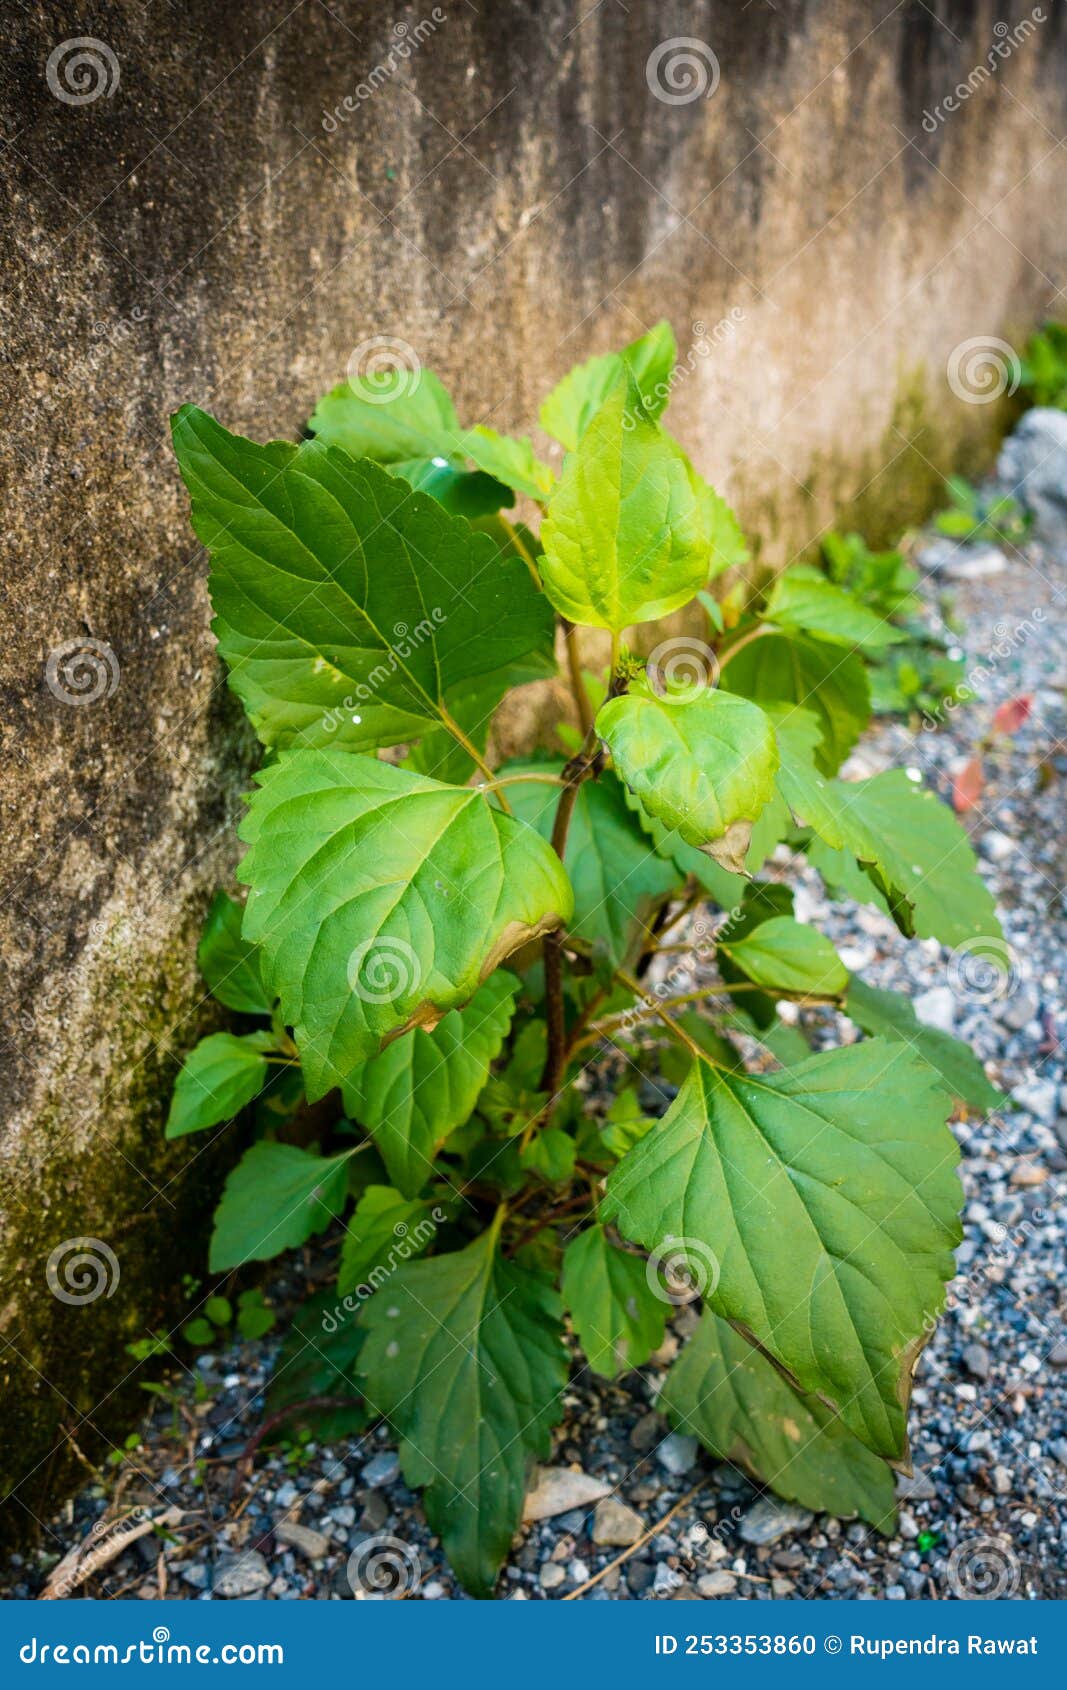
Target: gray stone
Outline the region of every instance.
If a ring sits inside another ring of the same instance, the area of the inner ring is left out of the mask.
[[[640,1514],[612,1495],[598,1502],[594,1514],[592,1533],[592,1541],[598,1545],[628,1547],[637,1541],[644,1529],[644,1522]]]
[[[212,1587],[213,1596],[232,1599],[251,1596],[269,1586],[273,1576],[262,1554],[254,1550],[246,1550],[238,1554],[227,1552],[220,1556],[215,1571]]]
[[[723,1569],[719,1569],[702,1575],[697,1580],[696,1588],[700,1597],[709,1598],[732,1596],[736,1590],[737,1580],[736,1575]]]
[[[328,1553],[332,1547],[331,1540],[324,1533],[296,1522],[283,1519],[274,1524],[274,1535],[277,1541],[292,1547],[311,1560],[320,1559]]]
[[[758,1500],[741,1521],[738,1531],[742,1540],[755,1546],[771,1545],[790,1533],[805,1530],[811,1525],[814,1517],[811,1512],[794,1504],[769,1496]]]
[[[389,1450],[376,1453],[363,1467],[361,1477],[364,1484],[373,1489],[390,1485],[401,1475],[398,1452]]]
[[[1028,988],[1020,988],[1011,994],[999,1008],[999,1018],[1003,1025],[1014,1031],[1020,1031],[1027,1027],[1037,1016],[1041,1005],[1036,994]]]
[[[937,1492],[933,1482],[925,1472],[917,1471],[910,1475],[896,1474],[896,1495],[903,1500],[932,1500],[936,1498]]]
[[[681,1476],[689,1472],[696,1463],[699,1444],[694,1436],[672,1432],[659,1443],[655,1453],[657,1461],[670,1473],[675,1476]]]
[[[648,1453],[664,1434],[664,1419],[654,1411],[648,1411],[639,1418],[632,1427],[629,1440],[632,1447],[640,1453]]]
[[[542,1587],[546,1590],[556,1589],[565,1582],[567,1576],[564,1567],[558,1563],[550,1561],[542,1564],[539,1573],[539,1581]]]
[[[655,1569],[650,1562],[635,1559],[626,1564],[625,1572],[627,1584],[632,1594],[640,1595],[652,1585],[655,1575]]]
[[[956,1002],[952,990],[946,986],[937,986],[915,997],[913,1001],[914,1010],[917,1017],[923,1024],[948,1033],[954,1031],[956,1012]]]
[[[962,1358],[963,1365],[971,1376],[980,1380],[988,1379],[990,1372],[990,1360],[989,1353],[985,1346],[977,1342],[972,1342],[965,1347],[962,1353]]]
[[[997,464],[997,475],[1007,490],[1033,514],[1036,530],[1047,543],[1057,548],[1067,547],[1067,413],[1055,409],[1034,407],[1023,416],[1013,433],[1003,444]]]
[[[609,1483],[576,1469],[557,1467],[543,1467],[536,1473],[534,1486],[526,1496],[522,1516],[524,1523],[531,1523],[565,1513],[572,1509],[584,1509],[609,1494],[612,1488]]]

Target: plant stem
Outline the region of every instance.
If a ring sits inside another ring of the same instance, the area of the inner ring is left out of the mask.
[[[757,627],[750,630],[718,657],[718,664],[720,672],[738,653],[755,640],[777,630],[766,624],[761,624]]]
[[[438,707],[443,726],[449,731],[489,781],[493,781],[494,773],[474,744],[451,716],[442,703]],[[510,814],[510,808],[502,794],[500,798],[501,807]]]
[[[561,787],[566,784],[562,776],[555,774],[530,772],[503,776],[485,783],[482,789],[495,791],[505,786],[526,782],[536,782]]]
[[[582,677],[580,658],[574,623],[561,616],[560,625],[564,641],[571,689],[582,733],[588,738],[593,728],[593,715],[591,702]]]
[[[516,528],[502,513],[498,513],[500,522],[514,548],[525,561],[536,587],[540,590],[542,583],[535,559]]]
[[[637,998],[645,1002],[647,1006],[661,1021],[673,1037],[687,1048],[695,1058],[706,1061],[713,1061],[703,1049],[673,1019],[670,1014],[655,1001],[650,999],[636,979],[626,971],[620,969],[615,971],[615,977],[632,991]]]

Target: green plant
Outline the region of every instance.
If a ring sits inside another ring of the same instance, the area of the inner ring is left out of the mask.
[[[1025,538],[1031,524],[1031,517],[1012,496],[986,492],[977,488],[961,476],[950,476],[945,483],[951,501],[949,506],[935,515],[934,522],[938,531],[945,536],[967,542],[989,540],[1009,545],[1017,545]]]
[[[712,615],[714,642],[674,635],[642,658],[622,634],[708,597],[708,584],[746,556],[737,521],[659,422],[674,365],[674,337],[663,323],[618,355],[591,359],[559,383],[539,415],[566,453],[559,479],[528,442],[462,426],[438,378],[406,369],[334,389],[316,410],[303,443],[252,444],[191,407],[176,415],[173,435],[199,538],[209,551],[218,648],[267,753],[242,825],[247,905],[218,897],[199,952],[208,987],[246,1023],[198,1044],[178,1076],[168,1136],[210,1129],[280,1085],[223,1191],[210,1250],[213,1273],[268,1259],[342,1222],[337,1284],[304,1307],[278,1361],[275,1404],[342,1415],[343,1431],[385,1416],[462,1583],[488,1595],[518,1525],[532,1462],[548,1455],[568,1376],[566,1319],[591,1368],[610,1376],[641,1365],[659,1346],[673,1305],[701,1296],[703,1317],[668,1376],[661,1404],[674,1421],[787,1497],[893,1528],[893,1464],[905,1461],[910,1374],[942,1304],[960,1231],[952,1097],[986,1109],[999,1099],[967,1047],[918,1025],[906,1000],[852,979],[827,938],[799,921],[771,853],[786,840],[834,887],[889,909],[901,932],[966,947],[1000,931],[965,834],[950,810],[901,769],[846,783],[836,773],[871,714],[864,653],[896,638],[882,616],[818,570],[791,570],[753,612]],[[568,749],[500,762],[490,728],[511,688],[556,676],[558,655],[574,712]],[[837,1004],[870,1038],[813,1056],[777,1005]],[[539,534],[505,515],[519,493],[543,516]],[[753,1035],[767,1054],[745,1066]]]
[[[935,709],[945,697],[954,697],[965,671],[962,656],[948,653],[945,642],[921,615],[921,602],[917,594],[918,572],[897,548],[873,553],[859,534],[830,531],[822,540],[823,564],[831,580],[846,589],[897,632],[898,642],[865,650],[873,711],[878,714]]]
[[[1033,404],[1067,410],[1067,324],[1050,321],[1029,340],[1022,365],[1021,384],[1030,393]]]

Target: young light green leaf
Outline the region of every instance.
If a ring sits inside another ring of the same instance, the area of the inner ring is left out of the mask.
[[[704,848],[728,869],[741,872],[755,820],[773,793],[778,754],[773,727],[761,708],[745,699],[713,688],[691,697],[659,694],[643,679],[636,681],[628,693],[605,704],[596,717],[597,732],[610,749],[617,772],[639,798],[646,811],[677,832],[685,843]]]
[[[425,1511],[464,1587],[474,1596],[489,1597],[519,1521],[532,1462],[550,1453],[550,1428],[560,1420],[567,1372],[559,1299],[548,1280],[501,1257],[495,1226],[461,1252],[406,1266],[393,1275],[385,1295],[371,1299],[361,1319],[367,1337],[358,1362],[369,1406],[389,1419],[400,1438],[400,1459],[407,1484],[424,1490]]]
[[[795,720],[779,725],[778,736],[782,760],[778,779],[780,789],[796,820],[811,828],[831,853],[843,851],[855,858],[884,899],[900,930],[908,936],[932,937],[954,947],[979,937],[999,938],[1001,931],[992,896],[977,872],[976,859],[964,829],[949,808],[907,771],[896,768],[856,782],[824,778],[805,757],[802,722]],[[808,855],[832,885],[835,881],[835,857],[816,847]]]
[[[320,441],[258,445],[230,434],[204,413],[187,406],[174,419],[175,447],[192,502],[193,526],[214,557],[210,584],[220,651],[230,667],[230,678],[264,743],[276,747],[296,743],[364,750],[405,741],[447,721],[447,701],[483,677],[502,672],[509,683],[553,672],[551,612],[522,561],[366,459],[358,461]]]
[[[320,401],[307,426],[310,432],[325,442],[342,448],[353,458],[369,458],[381,464],[400,465],[410,460],[451,459],[457,457],[463,435],[453,403],[441,380],[430,370],[422,370],[415,381],[410,370],[398,370],[340,383]]]
[[[906,1414],[913,1366],[944,1299],[944,1282],[955,1273],[952,1249],[960,1241],[958,1146],[945,1125],[951,1103],[929,1066],[903,1045],[875,1039],[810,1058],[790,1069],[759,1077],[718,1071],[701,1059],[655,1132],[639,1142],[609,1177],[601,1218],[615,1221],[624,1235],[654,1250],[667,1238],[681,1239],[694,1271],[708,1277],[709,1259],[716,1265],[704,1298],[716,1312],[747,1330],[805,1391],[817,1393],[870,1449],[890,1459],[906,1458]]]
[[[852,975],[843,1011],[866,1033],[900,1040],[909,1045],[939,1074],[952,1094],[973,1108],[986,1112],[999,1107],[1007,1101],[1004,1094],[987,1079],[982,1062],[967,1044],[940,1029],[928,1026],[919,1020],[908,997],[901,993],[874,987]]]
[[[519,981],[500,969],[486,980],[466,1006],[449,1012],[431,1031],[415,1028],[396,1039],[347,1078],[342,1087],[346,1110],[370,1132],[382,1155],[392,1180],[407,1197],[416,1196],[432,1173],[434,1160],[452,1132],[467,1120],[488,1077],[490,1064],[499,1055],[511,1021]]]
[[[815,714],[822,737],[817,754],[818,765],[825,773],[834,774],[852,749],[870,719],[870,690],[865,664],[857,652],[842,653],[839,649],[802,634],[790,635],[763,634],[723,663],[721,685],[759,703],[765,708],[773,704],[792,704]]]
[[[555,485],[555,477],[551,468],[536,458],[529,439],[516,439],[502,435],[483,424],[465,432],[463,439],[463,450],[479,469],[521,494],[542,503],[549,497]]]
[[[658,1404],[677,1430],[697,1437],[712,1455],[745,1468],[755,1480],[805,1508],[847,1518],[858,1516],[889,1536],[896,1528],[895,1486],[891,1468],[865,1447],[817,1398],[798,1393],[771,1362],[712,1310],[705,1309],[698,1326],[669,1372]]]
[[[223,1272],[247,1262],[267,1260],[297,1246],[329,1223],[344,1207],[347,1190],[347,1167],[351,1151],[327,1158],[293,1145],[264,1140],[252,1146],[229,1175],[216,1213],[208,1263],[212,1272]]]
[[[663,320],[620,352],[597,356],[572,369],[542,404],[539,420],[545,431],[561,442],[568,451],[574,450],[612,389],[630,373],[639,391],[644,414],[654,420],[662,413],[669,397],[669,384],[677,353],[675,338],[668,322]]]
[[[590,944],[616,967],[635,960],[635,952],[645,940],[652,913],[677,884],[678,874],[671,864],[656,854],[624,797],[623,785],[607,770],[595,781],[586,781],[580,786],[571,819],[564,860],[574,893],[574,917],[568,927],[573,936]],[[515,815],[537,829],[546,840],[550,837],[559,789],[535,783],[517,783],[506,788]],[[562,764],[508,765],[505,772],[557,772]]]
[[[786,915],[777,915],[760,923],[744,936],[722,938],[718,944],[748,979],[773,993],[800,995],[817,998],[839,998],[848,990],[849,975],[832,944],[821,932]]]
[[[842,646],[860,646],[872,652],[907,639],[907,634],[870,609],[851,593],[834,583],[820,570],[808,565],[796,565],[777,576],[762,615],[767,620],[781,627],[801,630],[823,641]]]
[[[309,1101],[342,1083],[389,1038],[411,1027],[434,1027],[446,1012],[471,1000],[482,981],[518,946],[566,923],[574,906],[567,876],[550,846],[532,829],[495,807],[483,791],[445,785],[374,759],[339,752],[300,751],[283,754],[257,777],[260,786],[239,831],[251,848],[241,864],[240,875],[252,888],[244,916],[247,936],[262,945],[264,980],[279,995],[286,1023],[295,1029]]]
[[[166,1139],[174,1139],[230,1120],[259,1094],[266,1083],[269,1071],[266,1054],[274,1049],[274,1039],[268,1032],[257,1032],[242,1036],[221,1032],[204,1038],[190,1053],[177,1077],[165,1131]]]
[[[263,987],[256,949],[243,938],[241,930],[243,907],[221,890],[212,901],[198,947],[198,960],[201,971],[213,996],[227,1007],[241,1013],[270,1015],[273,1006]]]
[[[703,505],[706,525],[709,538],[710,556],[708,580],[712,580],[728,568],[736,568],[746,562],[749,556],[749,549],[737,517],[725,499],[708,483],[698,476],[697,480]],[[713,598],[706,605],[712,618],[721,624],[721,610]]]
[[[568,457],[542,529],[542,573],[546,593],[557,610],[576,624],[605,628],[617,633],[630,624],[659,619],[685,604],[705,585],[709,570],[710,542],[702,494],[684,453],[641,409],[638,394],[620,382],[598,411],[576,451]]]
[[[428,1200],[410,1201],[398,1191],[388,1186],[368,1185],[346,1224],[339,1265],[337,1289],[340,1297],[348,1297],[357,1292],[364,1299],[383,1287],[396,1269],[423,1253],[433,1241],[444,1211]]]
[[[663,1341],[669,1304],[650,1287],[646,1261],[610,1243],[603,1226],[594,1223],[566,1246],[563,1259],[562,1294],[584,1354],[593,1370],[608,1379],[642,1365]]]

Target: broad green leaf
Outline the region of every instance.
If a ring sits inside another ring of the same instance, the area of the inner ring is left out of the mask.
[[[633,960],[646,935],[649,922],[659,904],[677,884],[678,875],[669,863],[657,855],[626,801],[620,781],[607,770],[596,780],[583,781],[573,810],[565,852],[565,864],[574,892],[574,917],[569,923],[569,933],[593,946],[616,966]],[[546,840],[550,837],[560,789],[533,783],[517,783],[505,789],[516,816],[538,829]],[[558,772],[561,764],[507,765],[507,772]]]
[[[312,1234],[322,1231],[344,1207],[347,1191],[347,1167],[352,1151],[326,1158],[290,1144],[262,1140],[248,1149],[228,1178],[216,1213],[208,1260],[211,1272],[222,1272],[249,1262],[267,1260],[305,1242]]]
[[[857,646],[876,651],[905,640],[907,636],[886,619],[871,610],[852,594],[834,583],[819,569],[806,565],[797,565],[777,576],[762,614],[766,620],[782,627],[800,630],[824,641],[843,646]]]
[[[198,947],[198,960],[201,971],[213,996],[227,1007],[241,1013],[271,1015],[272,1005],[263,988],[256,950],[241,936],[242,906],[221,890],[212,901]]]
[[[241,864],[240,875],[251,887],[245,915],[245,934],[262,945],[264,980],[279,995],[286,1023],[295,1029],[309,1101],[346,1080],[355,1066],[375,1054],[383,1041],[411,1027],[433,1027],[446,1012],[471,1000],[482,981],[517,947],[567,922],[573,906],[568,878],[548,844],[521,821],[497,809],[484,792],[441,784],[378,760],[339,752],[288,752],[258,775],[259,787],[239,831],[251,848]]]
[[[812,829],[831,851],[844,851],[854,856],[885,901],[900,930],[908,936],[932,937],[954,947],[980,936],[999,937],[1001,932],[992,896],[980,877],[967,834],[951,810],[907,771],[896,768],[856,782],[822,777],[795,741],[796,722],[778,728],[782,760],[778,785],[796,819]],[[835,879],[834,859],[814,850],[810,858],[832,885]]]
[[[841,997],[848,989],[849,975],[832,944],[821,932],[786,915],[778,915],[760,923],[744,936],[720,938],[719,949],[726,953],[748,979],[772,992],[827,998]]]
[[[260,1032],[239,1036],[224,1032],[207,1036],[191,1051],[177,1077],[165,1131],[166,1138],[173,1139],[228,1121],[256,1097],[266,1083],[269,1070],[266,1054],[274,1049],[274,1039],[269,1033]]]
[[[654,1121],[643,1113],[636,1091],[632,1087],[616,1094],[598,1131],[604,1146],[613,1157],[620,1158],[655,1125]]]
[[[431,497],[449,513],[475,523],[514,504],[514,495],[510,488],[491,476],[480,471],[468,471],[453,461],[437,458],[412,460],[382,466],[391,474]]]
[[[549,1184],[564,1184],[573,1178],[576,1160],[576,1141],[559,1126],[540,1129],[525,1147],[519,1147],[519,1164],[524,1171],[534,1173]]]
[[[766,707],[774,703],[791,704],[815,714],[823,738],[816,757],[824,773],[833,774],[849,754],[870,719],[870,691],[865,663],[859,653],[847,652],[804,635],[766,634],[754,640],[723,665],[721,685]]]
[[[683,452],[657,424],[640,413],[635,393],[620,383],[601,407],[576,450],[567,459],[541,531],[541,567],[546,593],[557,610],[576,624],[605,628],[617,633],[630,624],[655,620],[686,604],[704,585],[708,576],[710,539],[700,488]]]
[[[866,1447],[817,1398],[797,1392],[766,1357],[708,1308],[667,1376],[658,1404],[677,1430],[696,1436],[714,1456],[738,1465],[786,1499],[814,1511],[845,1517],[858,1516],[889,1536],[897,1526],[893,1471]]]
[[[773,793],[778,754],[773,727],[763,711],[744,698],[712,688],[692,696],[658,695],[643,678],[624,695],[606,703],[596,717],[596,730],[610,750],[617,772],[639,798],[646,811],[678,834],[686,844],[703,847],[730,870],[742,870],[754,822]]]
[[[463,434],[463,450],[479,469],[517,492],[543,503],[555,487],[555,477],[551,468],[536,458],[529,440],[510,438],[482,424]]]
[[[559,1298],[547,1280],[502,1258],[495,1226],[461,1252],[406,1266],[395,1274],[385,1295],[371,1299],[362,1318],[367,1338],[358,1362],[369,1406],[389,1419],[400,1438],[400,1459],[407,1484],[424,1488],[425,1512],[463,1586],[474,1596],[489,1596],[520,1519],[532,1463],[550,1454],[550,1428],[560,1420],[567,1372]]]
[[[691,875],[721,909],[731,909],[739,903],[747,883],[742,875],[730,872],[698,848],[685,843],[676,829],[669,829],[649,814],[639,799],[624,788],[629,806],[660,857],[674,864],[677,874],[683,879]]]
[[[367,1425],[368,1416],[360,1400],[354,1365],[364,1336],[354,1310],[345,1307],[332,1286],[305,1301],[297,1309],[285,1337],[267,1388],[268,1414],[293,1407],[273,1437],[294,1440],[305,1431],[326,1443],[356,1434]],[[351,1404],[317,1409],[306,1405],[320,1397],[351,1398]]]
[[[584,1354],[593,1370],[608,1379],[643,1365],[663,1341],[669,1303],[650,1286],[645,1258],[631,1254],[609,1241],[603,1227],[594,1223],[566,1246],[563,1259],[562,1294]]]
[[[630,372],[640,393],[643,411],[652,419],[658,418],[667,404],[670,378],[677,355],[675,339],[669,323],[662,321],[618,353],[599,355],[572,369],[542,404],[539,420],[545,431],[559,440],[568,451],[574,450],[611,391]]]
[[[382,464],[399,464],[412,460],[456,457],[463,434],[451,398],[440,379],[430,370],[421,371],[416,381],[410,371],[402,370],[340,383],[320,401],[308,424],[309,431],[327,443],[341,447],[353,458],[368,458]]]
[[[925,1025],[917,1017],[909,999],[902,993],[876,988],[853,975],[843,1010],[865,1033],[904,1041],[938,1072],[953,1095],[975,1109],[988,1111],[1003,1105],[1006,1097],[987,1078],[981,1061],[966,1043],[939,1029]]]
[[[364,1191],[346,1224],[338,1271],[337,1294],[343,1298],[357,1292],[364,1299],[382,1288],[398,1268],[423,1253],[433,1241],[445,1211],[427,1201],[410,1201],[392,1187],[370,1185]]]
[[[452,1132],[469,1118],[488,1076],[491,1062],[499,1055],[510,1024],[519,981],[502,969],[489,977],[464,1008],[449,1011],[431,1031],[415,1028],[393,1041],[345,1080],[343,1090],[346,1110],[372,1134],[394,1182],[407,1197],[416,1196],[432,1173],[434,1160]]]
[[[264,743],[277,747],[295,743],[365,750],[414,738],[444,721],[449,700],[483,678],[502,671],[509,681],[551,672],[551,612],[520,559],[366,459],[358,461],[318,440],[260,446],[230,434],[204,413],[187,406],[174,419],[175,448],[191,498],[194,527],[214,557],[210,585],[220,652],[230,666],[230,678]]]
[[[716,932],[716,959],[721,976],[728,986],[747,988],[753,981],[733,955],[734,948],[750,939],[758,928],[774,919],[792,918],[794,909],[793,891],[788,886],[773,882],[750,881],[746,883],[740,901],[731,910],[727,920]],[[761,1032],[775,1023],[779,1017],[775,995],[743,989],[733,997],[737,1007],[748,1014]],[[756,964],[758,969],[761,960],[767,966],[767,959],[761,956],[757,943]]]
[[[818,1394],[868,1447],[891,1460],[906,1457],[906,1415],[913,1365],[944,1299],[943,1283],[955,1274],[952,1250],[961,1238],[957,1143],[945,1125],[951,1102],[928,1065],[900,1043],[872,1039],[761,1077],[718,1071],[702,1060],[697,1063],[657,1130],[639,1142],[609,1177],[601,1218],[615,1221],[624,1235],[654,1251],[668,1238],[680,1239],[695,1271],[707,1275],[709,1255],[717,1264],[717,1282],[704,1298],[715,1311],[747,1330],[804,1390]]]

